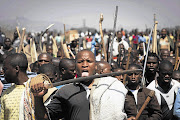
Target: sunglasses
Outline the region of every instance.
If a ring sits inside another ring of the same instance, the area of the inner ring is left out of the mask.
[[[44,62],[42,61],[46,62],[50,62],[46,60],[38,60],[38,62]]]

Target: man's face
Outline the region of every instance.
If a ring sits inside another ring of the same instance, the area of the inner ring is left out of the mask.
[[[161,33],[162,37],[165,37],[167,33],[166,29],[162,29]]]
[[[167,50],[162,50],[161,55],[161,57],[163,60],[169,57],[170,56],[170,52]]]
[[[123,75],[122,74],[118,76],[114,76],[120,81],[123,82]],[[123,69],[115,69],[114,72],[119,72],[123,71]]]
[[[88,51],[84,51],[80,52],[78,55],[77,53],[76,66],[76,72],[78,76],[79,77],[83,77],[90,76],[95,74],[95,61],[94,54],[92,52]]]
[[[141,74],[141,72],[137,72],[135,73],[131,73],[127,74],[127,78],[129,86],[130,85],[138,85],[140,81],[141,77],[142,72]],[[133,70],[138,69],[136,67],[132,67],[128,70]]]
[[[150,56],[149,58],[148,56],[147,65],[147,69],[152,72],[156,72],[157,70],[158,65],[158,61],[157,57]]]
[[[125,58],[125,60],[123,60],[122,64],[122,68],[125,69],[126,69],[126,65],[128,60],[128,58]],[[133,63],[131,62],[133,61],[129,60],[129,64]]]
[[[75,77],[75,64],[69,64],[67,69],[65,70],[65,74],[64,74],[66,78],[67,79],[71,79]]]
[[[118,40],[121,40],[122,36],[122,33],[120,32],[118,32],[117,35]]]
[[[57,77],[56,73],[54,73],[50,71],[50,72],[45,73],[49,78],[51,81],[53,83],[57,81]]]
[[[11,40],[10,39],[6,39],[4,42],[5,47],[9,47],[7,48],[11,47]]]
[[[162,82],[164,84],[170,84],[171,80],[172,81],[171,77],[172,79],[172,75],[173,71],[172,68],[162,68],[164,69],[159,69],[159,76],[160,80],[159,78],[160,82]]]
[[[53,55],[53,48],[51,47],[47,47],[46,49],[47,53],[50,53],[48,54]]]
[[[179,81],[180,83],[180,73],[173,73],[172,76],[173,79]]]
[[[3,65],[3,71],[5,79],[8,83],[13,83],[14,79],[16,76],[16,72],[15,68],[12,67],[8,62],[9,61],[5,61]]]
[[[98,71],[99,74],[110,73],[111,71],[111,66],[108,64],[103,64],[99,66],[100,68],[99,73]]]
[[[47,64],[51,62],[51,58],[46,55],[41,55],[38,60],[39,67],[40,66],[44,64]]]
[[[100,49],[100,47],[98,43],[97,45],[96,43],[95,48],[96,51]]]

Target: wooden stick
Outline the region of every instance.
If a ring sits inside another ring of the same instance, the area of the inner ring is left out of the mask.
[[[179,41],[179,37],[180,31],[178,29],[177,34],[177,40],[175,41]]]
[[[103,33],[102,28],[103,14],[100,14],[100,19],[99,24],[101,37],[101,42],[102,46],[101,53],[101,61],[102,59],[102,51],[103,51],[105,58],[106,63],[107,62],[107,58],[106,49],[104,44]]]
[[[177,70],[178,69],[179,57],[179,52],[180,42],[178,41],[177,40],[176,45],[175,56],[176,62],[175,63],[174,70]]]
[[[32,50],[32,39],[30,39],[30,47],[31,59],[32,63],[34,63],[33,55]]]
[[[75,56],[69,47],[68,48],[69,52],[72,56],[74,60],[75,58]]]
[[[96,78],[98,78],[110,76],[115,76],[129,73],[142,72],[142,69],[137,69],[135,70],[125,70],[118,72],[105,73],[96,75],[93,75],[85,77],[78,77],[80,78],[66,80],[59,82],[47,84],[45,84],[45,86],[47,89],[50,88],[65,84],[79,82],[83,81],[92,80]],[[35,76],[34,79],[36,79]]]
[[[62,49],[63,56],[65,56],[65,58],[70,58],[70,56],[67,48],[66,41],[65,36],[66,38],[66,32],[64,31],[64,39],[61,40],[61,44],[62,48],[61,51]],[[65,23],[64,25],[64,29],[65,31]]]
[[[24,53],[25,52],[24,48],[24,44],[25,32],[26,29],[24,28],[22,28],[22,32],[23,30],[22,34],[22,38],[20,39],[22,39],[22,43],[21,48],[22,46],[21,51],[22,49]]]
[[[18,35],[20,39],[20,43],[18,51],[18,53],[20,53],[23,47],[22,45],[23,45],[24,38],[25,32],[25,28],[22,29],[23,33],[22,34],[22,38],[19,32],[19,30],[17,26],[16,29],[18,33]]]
[[[21,36],[19,30],[18,26],[17,28],[16,26],[16,30],[18,34],[20,40],[21,40]]]
[[[116,28],[116,24],[118,11],[118,6],[116,6],[116,10],[115,14],[114,23],[113,33],[114,33],[112,38],[111,45],[110,53],[109,64],[111,64],[113,56],[113,45],[115,36],[116,32],[115,34]]]
[[[130,57],[131,54],[130,54],[132,50],[132,48],[130,46],[128,49],[128,60],[127,61],[125,70],[128,70],[129,65]],[[124,86],[126,84],[126,80],[127,74],[124,74],[123,81]]]
[[[18,52],[18,48],[16,46],[15,50],[16,48],[16,54]]]
[[[53,51],[54,57],[57,57],[58,48],[56,42],[56,41],[52,36],[53,44]]]
[[[143,111],[148,104],[151,99],[155,94],[155,91],[150,91],[150,92],[143,105],[136,116],[135,120],[138,120]]]
[[[157,27],[158,21],[155,21],[154,31],[153,34],[152,47],[152,52],[158,54],[157,47]]]

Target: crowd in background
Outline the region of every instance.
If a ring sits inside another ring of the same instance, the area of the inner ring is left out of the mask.
[[[23,47],[21,52],[26,56],[28,62],[27,71],[26,73],[28,78],[37,76],[39,74],[43,74],[47,75],[52,83],[59,82],[74,78],[106,73],[119,72],[126,70],[133,70],[147,68],[142,72],[128,73],[127,76],[123,75],[115,76],[99,79],[95,82],[85,83],[82,85],[86,92],[91,95],[87,99],[76,96],[74,99],[70,100],[66,97],[72,95],[70,91],[76,91],[79,95],[78,90],[80,90],[79,85],[62,85],[51,88],[43,97],[44,106],[48,109],[51,119],[89,119],[89,112],[90,112],[90,119],[105,119],[105,112],[112,117],[111,119],[116,118],[133,120],[136,116],[149,94],[151,90],[155,91],[155,96],[153,96],[151,100],[142,113],[140,119],[163,120],[171,120],[180,119],[180,71],[179,67],[180,61],[179,57],[180,39],[179,31],[175,30],[171,31],[164,28],[157,31],[157,52],[153,52],[153,35],[149,36],[151,30],[146,30],[140,33],[137,28],[129,32],[122,29],[115,32],[103,30],[103,36],[97,31],[77,31],[78,38],[71,40],[67,43],[67,38],[61,33],[53,33],[53,31],[47,31],[45,34],[41,33],[34,33],[28,32],[25,36],[23,42]],[[8,76],[4,78],[4,74],[7,74],[6,66],[8,61],[14,60],[15,64],[20,64],[17,59],[13,58],[18,52],[20,45],[21,38],[19,36],[17,31],[15,31],[13,39],[8,38],[4,32],[0,30],[0,43],[1,47],[0,52],[1,83],[0,86],[1,102],[3,113],[1,113],[1,119],[13,118],[17,118],[11,111],[7,112],[7,108],[11,106],[6,105],[7,99],[14,99],[8,96],[12,90],[12,86],[20,83],[7,80]],[[121,99],[123,101],[113,101],[119,108],[112,110],[112,101],[108,101],[105,97],[99,100],[98,95],[104,94],[98,91],[103,91],[110,96],[111,92],[108,93],[109,88],[98,90],[97,88],[91,93],[93,85],[99,86],[104,85],[102,81],[103,81],[111,88],[122,92],[125,96],[120,98],[112,92],[113,99]],[[90,67],[91,63],[95,63],[94,69],[85,69],[86,67]],[[86,104],[89,108],[89,101],[91,102],[89,111],[86,111]],[[114,112],[118,112],[120,108],[121,115],[114,114]],[[81,104],[85,104],[77,109],[74,109]],[[100,106],[97,101],[97,99],[102,102]],[[90,74],[90,70],[95,71],[95,73]],[[93,84],[91,89],[87,90],[90,85]],[[108,83],[108,79],[111,79],[112,83]],[[83,58],[84,53],[89,54]],[[23,71],[20,67],[16,70]],[[79,100],[83,103],[74,102]],[[83,67],[78,69],[78,65]],[[145,84],[141,83],[144,79]],[[70,107],[67,108],[63,103]],[[36,51],[32,54],[32,50]],[[81,71],[81,75],[77,74]],[[23,72],[21,76],[25,76]],[[103,104],[107,102],[107,106]],[[150,45],[148,43],[150,38]],[[117,85],[122,88],[119,89]],[[70,105],[75,104],[74,107]],[[21,117],[19,113],[18,118]],[[92,60],[93,56],[95,61]],[[18,72],[19,75],[22,72]],[[78,111],[84,111],[82,113]],[[83,62],[81,66],[81,61]],[[21,64],[22,69],[23,64]],[[104,46],[105,52],[103,49]]]

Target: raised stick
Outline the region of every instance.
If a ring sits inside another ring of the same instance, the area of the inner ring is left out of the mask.
[[[145,60],[143,70],[142,83],[142,84],[145,88],[146,81],[145,83],[145,73],[147,61],[148,54],[150,45],[150,40],[152,33],[152,32],[154,28],[154,24],[149,35],[149,38],[147,48]]]
[[[57,57],[58,48],[56,42],[56,41],[52,36],[53,44],[53,51],[54,57]]]
[[[126,70],[118,72],[105,73],[103,74],[94,75],[86,77],[82,77],[74,79],[65,80],[60,82],[53,83],[45,84],[45,86],[47,89],[50,88],[65,84],[77,82],[85,81],[90,80],[94,80],[92,79],[98,78],[110,76],[115,76],[123,74],[132,73],[138,72],[142,72],[142,69],[138,69],[134,70]]]
[[[143,105],[136,116],[135,120],[139,120],[138,119],[142,113],[145,108],[148,104],[151,99],[155,94],[155,91],[150,91],[150,92]]]
[[[132,49],[130,46],[128,49],[128,60],[127,61],[125,70],[128,70],[130,58],[131,53]],[[126,80],[127,74],[124,74],[123,81],[124,86],[126,84]]]
[[[155,23],[153,35],[152,48],[152,52],[158,54],[157,47],[157,27],[158,21],[155,21]]]
[[[62,40],[61,41],[62,50],[61,48],[63,54],[63,58],[65,55],[65,58],[70,58],[70,56],[67,48],[66,41],[66,34],[65,23],[64,26],[64,39]]]
[[[22,38],[19,32],[19,30],[17,26],[16,29],[18,33],[18,35],[20,39],[20,45],[19,46],[18,53],[20,53],[23,47],[23,44],[25,32],[25,28],[22,29],[23,33],[22,34]]]
[[[180,42],[178,41],[177,40],[176,45],[175,56],[176,62],[175,63],[174,70],[177,70],[178,69],[179,59],[179,52]]]
[[[109,60],[109,64],[111,64],[113,55],[112,51],[113,53],[113,45],[115,36],[116,32],[115,34],[116,29],[116,25],[117,17],[118,10],[118,6],[116,6],[116,9],[114,22],[113,35],[111,43],[110,56]]]
[[[107,61],[107,56],[105,47],[104,42],[103,36],[102,25],[103,18],[103,14],[100,14],[100,19],[99,24],[101,37],[101,42],[103,49],[102,47],[101,54],[101,61],[102,59],[102,49],[105,57],[105,61]]]
[[[69,51],[69,52],[72,56],[74,60],[75,58],[75,56],[69,47],[67,47]]]

